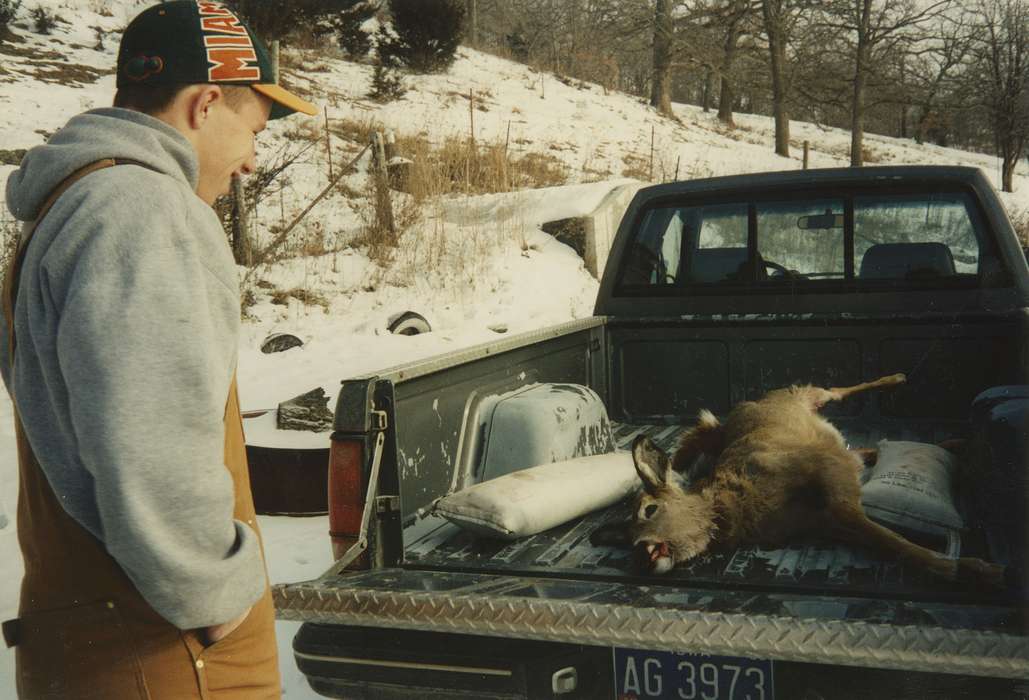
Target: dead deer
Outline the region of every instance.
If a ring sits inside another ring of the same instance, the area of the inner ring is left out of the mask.
[[[913,543],[867,518],[861,506],[859,476],[865,461],[874,461],[874,450],[850,451],[839,431],[817,412],[826,404],[866,390],[905,383],[903,373],[850,387],[825,389],[812,386],[794,386],[770,392],[760,400],[743,402],[732,409],[722,424],[711,412],[701,411],[698,423],[683,435],[675,455],[670,458],[647,437],[637,437],[632,446],[633,459],[644,488],[637,499],[628,535],[644,570],[660,575],[706,551],[712,544],[732,548],[747,544],[781,547],[800,534],[819,534],[852,545],[869,548],[900,562],[914,564],[943,579],[967,581],[990,587],[1003,586],[1003,567],[972,558],[948,559]],[[715,463],[712,472],[684,488],[673,472],[683,472],[702,454]]]

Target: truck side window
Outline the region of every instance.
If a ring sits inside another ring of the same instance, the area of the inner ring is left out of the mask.
[[[859,280],[927,280],[978,275],[982,256],[973,213],[967,195],[960,193],[927,193],[855,197],[854,205],[855,269]]]
[[[677,208],[658,208],[648,211],[644,217],[641,229],[628,253],[627,260],[622,272],[621,283],[631,285],[659,285],[674,284],[679,271],[683,231],[683,221],[681,211]]]
[[[689,265],[684,281],[690,284],[698,284],[729,282],[744,282],[753,280],[753,273],[748,263],[748,205],[744,203],[727,204],[695,207],[691,213],[695,224],[692,230],[696,232],[696,242],[690,246]]]
[[[670,285],[752,280],[747,270],[748,207],[746,203],[724,205],[669,207],[652,209],[645,214],[640,229],[629,251],[619,282],[625,285]]]

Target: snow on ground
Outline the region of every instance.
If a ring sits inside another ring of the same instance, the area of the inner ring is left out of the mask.
[[[370,124],[438,142],[470,136],[469,95],[474,94],[474,137],[479,144],[507,143],[513,159],[532,152],[556,159],[569,183],[610,182],[469,198],[450,198],[424,205],[387,263],[374,262],[355,240],[366,227],[367,212],[353,194],[366,192],[367,154],[341,188],[328,196],[296,230],[293,245],[324,241],[321,253],[240,272],[244,287],[256,295],[240,340],[239,375],[243,408],[266,408],[321,385],[332,397],[341,380],[515,333],[590,315],[598,285],[572,250],[541,231],[540,223],[590,212],[608,190],[626,177],[659,181],[758,171],[799,169],[802,141],[810,141],[812,167],[846,166],[850,135],[844,130],[792,122],[792,157],[775,156],[771,118],[737,113],[734,130],[692,105],[674,105],[679,122],[660,117],[640,99],[576,81],[565,82],[522,65],[463,48],[448,74],[405,78],[409,90],[402,100],[381,106],[365,98],[372,68],[340,60],[338,50],[329,45],[314,52],[284,48],[284,79],[327,109],[334,137],[333,161],[336,169],[364,146],[344,138]],[[31,148],[82,110],[110,104],[119,29],[150,0],[38,0],[62,18],[51,37],[32,33],[25,6],[14,29],[21,41],[0,43],[0,150]],[[269,241],[272,227],[290,221],[328,183],[328,161],[321,141],[324,119],[295,117],[272,123],[258,141],[266,161],[304,149],[279,192],[259,203],[254,218],[259,244]],[[260,518],[273,582],[305,580],[318,576],[330,563],[326,518]],[[11,404],[5,393],[0,394],[0,620],[15,616],[21,569],[14,522],[17,482]],[[922,163],[973,165],[998,182],[998,158],[866,133],[865,142],[872,161],[881,164]],[[297,624],[277,623],[286,697],[315,697],[294,666],[289,646]],[[431,322],[434,332],[414,337],[393,336],[385,330],[390,315],[407,310],[418,311]],[[257,420],[247,438],[264,444],[319,443],[325,436],[284,435]],[[292,332],[306,341],[304,347],[269,356],[259,352],[260,343],[272,332]],[[1029,171],[1024,160],[1017,166],[1016,193],[1001,195],[1010,210],[1029,210]],[[319,295],[324,304],[272,304],[272,292],[297,288]],[[13,653],[0,649],[0,700],[13,696]],[[0,181],[15,167],[0,164]],[[9,216],[0,205],[0,224]]]

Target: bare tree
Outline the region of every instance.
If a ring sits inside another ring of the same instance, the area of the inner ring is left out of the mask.
[[[979,0],[976,7],[978,18],[973,47],[973,68],[969,75],[972,85],[978,85],[981,102],[991,120],[997,152],[1002,158],[1002,190],[1013,193],[1013,175],[1018,160],[1029,144],[1029,0]]]
[[[768,43],[770,71],[775,129],[775,153],[788,158],[790,136],[788,106],[790,88],[787,51],[799,13],[810,9],[811,4],[810,0],[762,0],[762,12],[764,28]]]
[[[734,124],[733,111],[736,94],[734,75],[734,64],[737,57],[741,39],[748,33],[747,22],[754,17],[755,6],[751,0],[728,0],[712,13],[713,21],[723,32],[722,56],[718,69],[720,80],[720,88],[718,114],[718,119],[730,125]]]
[[[971,47],[972,33],[967,12],[951,18],[946,16],[941,23],[940,31],[930,47],[913,55],[911,63],[915,87],[913,104],[918,108],[913,138],[920,144],[928,137],[941,145],[946,145],[949,119],[947,115],[961,107],[953,101],[954,89],[962,74]],[[942,106],[942,102],[951,98],[951,105]]]
[[[900,65],[894,58],[908,48],[928,38],[922,30],[927,23],[939,17],[952,4],[953,0],[931,0],[927,2],[915,0],[827,0],[821,4],[820,22],[827,31],[827,36],[834,36],[844,43],[851,62],[852,80],[850,95],[850,116],[851,138],[850,159],[852,167],[863,165],[863,143],[866,102],[866,91],[871,75],[878,69]]]

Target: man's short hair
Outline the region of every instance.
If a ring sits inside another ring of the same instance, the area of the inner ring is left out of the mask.
[[[164,84],[160,85],[128,85],[118,89],[115,94],[113,106],[129,109],[151,115],[157,114],[169,107],[179,93],[191,85],[185,84]],[[238,109],[249,95],[253,92],[248,85],[226,85],[218,85],[222,89],[227,105],[234,111]]]

